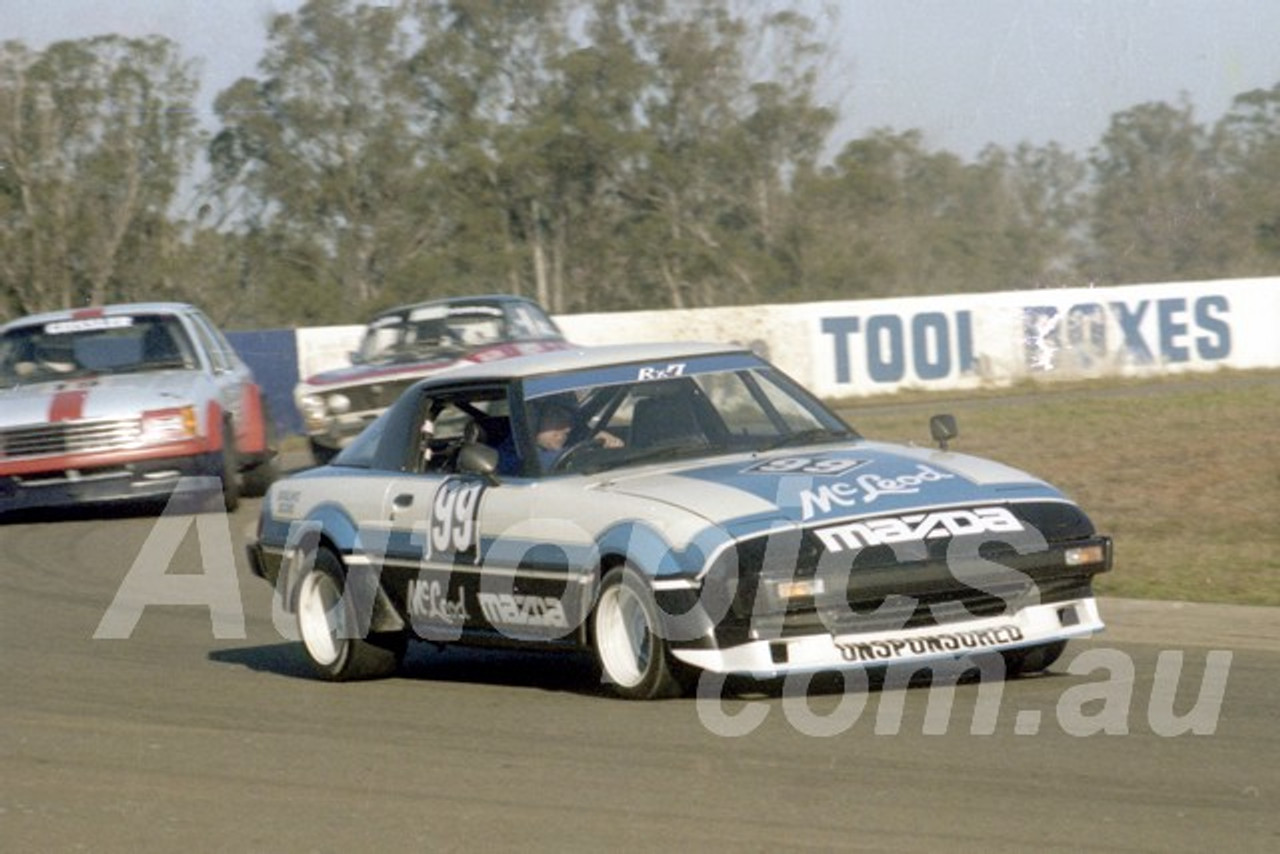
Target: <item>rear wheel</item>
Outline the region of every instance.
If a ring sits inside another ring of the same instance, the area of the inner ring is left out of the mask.
[[[383,677],[395,672],[405,653],[406,639],[403,633],[375,634],[360,638],[356,597],[346,595],[346,576],[340,559],[328,548],[319,548],[313,565],[305,571],[298,588],[296,607],[299,634],[308,657],[317,675],[332,682]]]
[[[598,601],[592,615],[592,630],[595,651],[603,676],[619,696],[629,699],[653,699],[682,696],[690,683],[690,672],[671,657],[668,644],[662,633],[659,611],[650,588],[643,578],[630,567],[623,565],[610,570],[603,578]]]

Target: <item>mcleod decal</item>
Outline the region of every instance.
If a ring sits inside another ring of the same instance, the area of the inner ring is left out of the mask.
[[[478,597],[482,613],[491,625],[503,625],[568,628],[568,623],[559,598],[514,594],[480,593]]]
[[[881,662],[912,656],[953,653],[983,648],[1000,647],[1015,644],[1025,639],[1022,632],[1016,625],[1006,625],[990,629],[956,632],[947,632],[902,639],[880,640],[862,642],[834,641],[843,659],[848,662]]]
[[[465,605],[464,592],[461,588],[457,591],[457,601],[449,601],[440,580],[427,581],[413,578],[409,583],[406,597],[408,610],[411,616],[437,621],[456,626],[462,625],[470,618]]]
[[[982,507],[976,508],[913,514],[844,523],[814,530],[828,552],[833,553],[870,546],[924,541],[924,540],[985,533],[1010,533],[1024,530],[1022,523],[1008,510],[1002,507]]]
[[[886,477],[874,474],[868,474],[858,477],[857,481],[864,503],[874,502],[882,495],[906,495],[918,493],[924,485],[955,478],[953,474],[939,471],[925,464],[918,464],[915,472],[895,477]]]
[[[940,471],[925,464],[917,464],[915,472],[894,477],[888,477],[876,474],[863,474],[853,483],[844,482],[820,485],[816,488],[802,491],[799,495],[802,519],[806,521],[819,514],[825,515],[831,512],[833,507],[849,508],[861,504],[872,504],[883,495],[916,495],[925,485],[953,479],[955,475]],[[860,464],[866,461],[854,461]]]

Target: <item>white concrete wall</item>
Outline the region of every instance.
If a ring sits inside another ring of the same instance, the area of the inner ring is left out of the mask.
[[[1222,368],[1280,367],[1280,278],[1042,290],[727,308],[565,316],[556,318],[571,339],[584,344],[624,341],[687,340],[733,341],[754,346],[815,392],[826,397],[856,396],[907,389],[953,389],[1006,385],[1031,377],[1074,379],[1105,376],[1140,376]]]
[[[570,340],[585,345],[673,340],[732,342],[753,346],[821,397],[861,396],[910,388],[943,390],[1006,385],[1031,377],[1072,379],[1107,376],[1147,376],[1224,368],[1280,367],[1280,277],[1272,278],[1007,292],[685,310],[563,315],[556,318]],[[302,376],[346,364],[346,354],[359,343],[360,325],[298,330],[299,371]]]

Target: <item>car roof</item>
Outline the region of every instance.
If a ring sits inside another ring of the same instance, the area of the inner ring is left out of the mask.
[[[431,306],[472,305],[493,305],[516,302],[538,305],[535,301],[519,295],[494,293],[488,294],[447,297],[400,305],[377,312],[374,316],[373,320],[384,318]]]
[[[175,314],[196,311],[195,307],[187,303],[171,302],[138,302],[49,311],[17,318],[0,326],[0,331],[15,327],[91,317],[112,316],[146,313]]]
[[[668,342],[584,347],[540,353],[461,366],[422,381],[431,385],[437,381],[522,379],[531,377],[635,363],[664,362],[721,354],[750,353],[748,349],[738,345],[692,342]]]

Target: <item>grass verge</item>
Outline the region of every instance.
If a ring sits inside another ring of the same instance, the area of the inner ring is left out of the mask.
[[[960,420],[960,435],[951,450],[997,459],[1048,480],[1079,502],[1100,529],[1115,538],[1115,570],[1098,578],[1099,595],[1276,606],[1280,604],[1280,526],[1272,515],[1280,505],[1280,432],[1271,421],[1280,416],[1280,371],[1194,374],[1148,382],[1124,381],[1024,385],[1005,391],[934,394],[913,393],[837,404],[839,412],[867,438],[928,444],[928,415],[949,410]]]

